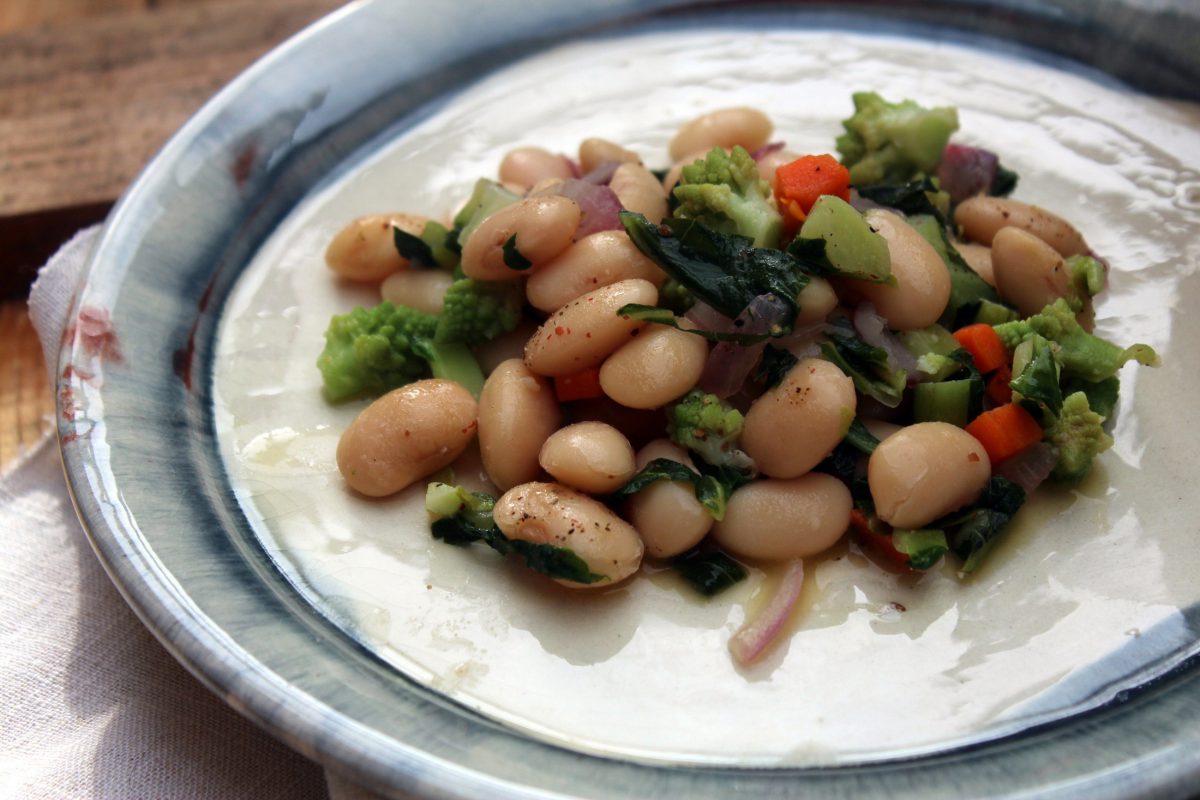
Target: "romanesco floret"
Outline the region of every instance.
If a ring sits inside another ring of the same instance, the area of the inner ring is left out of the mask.
[[[438,320],[435,335],[436,342],[454,342],[474,347],[515,329],[521,319],[522,302],[523,298],[519,284],[512,282],[487,282],[463,279],[454,282],[445,293],[443,310]]]
[[[844,165],[849,167],[852,185],[905,182],[935,170],[951,134],[958,128],[957,111],[952,107],[925,109],[910,99],[895,103],[888,102],[875,92],[859,92],[852,95],[856,113],[842,122],[846,132],[838,137],[836,144]]]
[[[1063,400],[1061,414],[1050,419],[1045,431],[1047,440],[1058,450],[1059,458],[1052,475],[1057,481],[1076,481],[1082,479],[1090,471],[1093,459],[1113,445],[1113,439],[1101,428],[1105,418],[1090,409],[1086,393],[1079,391],[1069,395]]]
[[[430,372],[427,362],[414,351],[415,341],[433,337],[438,321],[437,317],[406,307],[398,307],[386,301],[370,309],[359,307],[344,315],[334,316],[325,334],[326,345],[317,362],[323,377],[326,395],[329,400],[336,402],[367,394],[377,394],[428,376]]]
[[[735,234],[751,238],[755,247],[777,247],[783,230],[782,218],[775,206],[770,184],[759,176],[756,162],[742,146],[735,146],[729,154],[715,147],[706,158],[683,168],[680,183],[674,190],[674,196],[679,202],[673,216],[679,219],[693,219],[723,234]]]
[[[739,411],[712,394],[707,394],[698,389],[694,389],[668,410],[668,435],[676,443],[696,453],[707,463],[717,467],[728,467],[738,472],[752,474],[755,470],[753,461],[736,446],[744,425],[744,417]]]
[[[1149,345],[1137,344],[1123,350],[1117,346],[1086,332],[1076,320],[1075,312],[1067,300],[1061,298],[1029,318],[993,326],[1010,353],[1023,341],[1035,334],[1054,342],[1055,354],[1065,376],[1072,376],[1093,383],[1112,377],[1124,363],[1133,359],[1146,366],[1158,366],[1158,356]]]

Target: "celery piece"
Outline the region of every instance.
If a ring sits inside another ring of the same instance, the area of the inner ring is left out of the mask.
[[[941,421],[964,427],[969,420],[969,411],[971,388],[971,381],[966,379],[934,383],[921,383],[914,388],[914,419],[919,422]]]

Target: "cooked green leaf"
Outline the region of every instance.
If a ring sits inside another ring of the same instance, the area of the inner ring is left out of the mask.
[[[724,553],[719,551],[705,553],[694,551],[676,559],[672,564],[692,587],[705,596],[712,596],[745,579],[747,573],[744,567]]]

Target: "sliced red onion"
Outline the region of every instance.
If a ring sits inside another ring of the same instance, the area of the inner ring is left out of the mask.
[[[749,665],[757,661],[784,629],[791,613],[800,597],[804,580],[804,565],[802,560],[796,559],[789,562],[777,590],[768,603],[754,619],[748,621],[729,641],[729,650],[740,665]]]
[[[540,194],[563,196],[578,203],[584,215],[576,232],[576,240],[599,231],[624,229],[617,214],[622,210],[621,203],[612,189],[607,186],[599,185],[580,179],[569,179],[552,186]]]
[[[699,299],[687,312],[685,317],[700,329],[717,332],[730,332],[735,330],[734,321]]]
[[[785,143],[781,141],[779,142],[767,143],[749,154],[756,162],[769,155],[779,151],[785,147]]]
[[[621,166],[622,162],[613,160],[603,160],[593,170],[582,176],[581,180],[598,185],[608,185],[610,182],[615,171]]]
[[[856,307],[853,317],[853,325],[865,343],[882,348],[887,352],[889,364],[892,369],[904,369],[911,377],[917,370],[917,359],[900,341],[897,337],[888,330],[886,319],[879,315],[871,302],[863,302]]]
[[[564,155],[562,157],[566,163],[571,173],[574,178],[582,178],[582,169],[579,162]]]
[[[711,350],[698,384],[701,389],[724,399],[739,391],[760,358],[767,342],[763,341],[754,344],[742,345],[731,342],[719,342]],[[732,331],[750,334],[767,334],[788,322],[791,311],[787,305],[772,293],[756,296],[732,324]]]
[[[1059,455],[1057,450],[1051,445],[1045,442],[1040,442],[1006,459],[994,468],[994,474],[1004,477],[1021,486],[1028,496],[1048,478],[1058,461]]]
[[[996,154],[984,149],[964,145],[948,144],[944,150],[936,173],[941,189],[949,194],[952,201],[956,203],[988,190],[994,180],[999,162]]]

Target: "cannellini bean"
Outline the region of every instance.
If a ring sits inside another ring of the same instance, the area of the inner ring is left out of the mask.
[[[965,234],[974,241],[986,245],[991,245],[997,232],[1006,227],[1017,227],[1025,230],[1047,243],[1063,257],[1089,253],[1089,248],[1081,234],[1064,219],[1039,207],[1006,198],[978,196],[962,201],[955,209],[954,216],[956,223],[962,227]]]
[[[586,175],[604,162],[634,163],[641,164],[641,157],[636,153],[608,140],[593,137],[584,140],[579,146],[579,160],[582,173]]]
[[[655,558],[670,558],[689,550],[700,542],[713,526],[713,518],[697,499],[692,484],[684,481],[659,480],[632,496],[627,503],[628,516],[644,542],[646,554]],[[694,464],[683,449],[667,439],[659,439],[649,443],[638,452],[636,466],[640,472],[651,460],[666,459],[680,463],[694,470]]]
[[[447,466],[461,454],[475,435],[477,424],[477,405],[473,396],[457,382],[438,379],[429,379],[408,384],[377,399],[361,412],[341,436],[336,451],[337,465],[348,485],[356,491],[368,496],[381,497],[398,492],[414,482]]]
[[[525,362],[535,373],[556,377],[569,375],[597,366],[609,355],[631,338],[639,334],[645,323],[617,315],[618,309],[628,304],[654,305],[657,301],[657,289],[652,283],[639,279],[623,280],[582,295],[554,313],[537,331],[525,347]]]
[[[531,305],[548,313],[555,311],[581,295],[598,288],[626,279],[639,278],[660,286],[666,279],[665,273],[639,250],[623,230],[611,230],[594,233],[578,240],[554,259],[531,274],[526,286],[527,298]]]
[[[362,216],[341,229],[326,248],[325,257],[326,265],[341,277],[354,281],[377,282],[391,274],[409,266],[408,260],[399,255],[394,243],[393,229],[397,228],[414,235],[420,235],[428,220],[422,216],[402,213]]]
[[[855,415],[857,404],[853,381],[831,362],[808,357],[795,365],[778,385],[757,399],[747,413],[740,442],[743,449],[755,462],[762,473],[774,478],[793,478],[808,472],[830,454],[844,436]]]
[[[606,395],[621,404],[632,408],[647,409],[659,408],[687,393],[699,380],[708,356],[707,341],[696,335],[662,325],[651,325],[638,336],[625,343],[604,361],[600,371],[600,385]]]
[[[461,263],[463,272],[470,278],[495,281],[514,280],[526,275],[526,271],[511,269],[504,261],[503,246],[514,236],[516,251],[531,263],[533,269],[548,262],[562,252],[571,244],[582,215],[579,205],[566,198],[555,196],[539,196],[528,198],[501,209],[485,219],[470,235],[463,247]]]
[[[635,448],[643,446],[648,442],[661,436],[665,427],[661,410],[647,410],[635,409],[620,405],[606,396],[597,397],[570,402],[570,416],[575,421],[594,421],[606,423],[620,431],[631,443]]]
[[[554,153],[539,147],[521,147],[508,152],[502,160],[499,169],[499,179],[501,183],[519,187],[519,193],[523,193],[540,182],[549,179],[565,180],[574,177],[574,171],[570,162],[564,155]]]
[[[563,428],[550,435],[542,446],[538,460],[542,468],[559,482],[576,489],[593,494],[606,494],[614,491],[629,481],[635,473],[635,454],[629,442],[615,427],[599,422],[578,422]]]
[[[839,303],[839,299],[834,289],[828,280],[820,277],[811,277],[808,284],[801,291],[797,297],[798,312],[794,327],[800,328],[824,321]]]
[[[924,422],[906,427],[890,436],[877,446],[868,463],[868,483],[878,516],[895,527],[905,529],[919,528],[974,501],[981,493],[991,476],[990,461],[982,445],[968,433],[954,425],[942,422]]]
[[[848,528],[852,503],[850,492],[841,481],[822,473],[811,473],[800,477],[786,480],[766,479],[753,482],[735,491],[729,499],[724,519],[713,526],[712,537],[724,548],[737,555],[752,559],[779,560],[806,557],[822,552],[835,544]]]
[[[453,282],[453,276],[448,272],[437,269],[411,269],[394,273],[385,278],[380,288],[381,298],[394,304],[408,306],[430,314],[439,314],[443,309],[443,300],[445,292]]]
[[[980,244],[965,242],[956,242],[954,246],[968,266],[987,283],[994,288],[995,281],[991,248]]]
[[[895,286],[858,280],[848,282],[856,292],[872,302],[880,315],[887,319],[890,328],[897,330],[915,330],[927,327],[936,322],[943,312],[949,299],[951,286],[949,272],[936,250],[913,228],[894,212],[880,209],[871,209],[864,214],[868,224],[888,242],[891,272],[896,281]]]
[[[667,191],[656,176],[639,163],[624,163],[615,171],[609,184],[624,209],[645,215],[649,221],[658,224],[667,216],[668,210]]]
[[[538,458],[543,445],[560,424],[562,415],[552,387],[548,380],[531,372],[518,357],[502,362],[489,376],[479,397],[479,442],[484,468],[492,482],[501,490],[537,479],[540,473]]]
[[[511,539],[568,548],[586,562],[590,571],[608,579],[591,584],[585,584],[559,579],[558,583],[571,588],[603,588],[632,575],[640,565],[644,549],[636,530],[601,503],[570,488],[556,484],[534,482],[513,487],[498,499],[493,511],[493,516],[498,527],[505,536]]]
[[[747,107],[737,107],[714,111],[692,120],[682,126],[670,142],[669,151],[671,158],[677,160],[687,154],[716,147],[729,148],[739,145],[752,152],[766,144],[773,130],[773,123],[763,112]]]
[[[1071,288],[1069,272],[1064,259],[1054,248],[1028,231],[1014,227],[1006,227],[998,231],[993,239],[991,253],[996,288],[1001,298],[1015,306],[1023,317],[1038,313],[1047,305],[1070,294]]]
[[[757,166],[760,177],[771,185],[772,191],[777,187],[777,169],[802,157],[799,153],[783,148],[766,154],[757,160]]]

